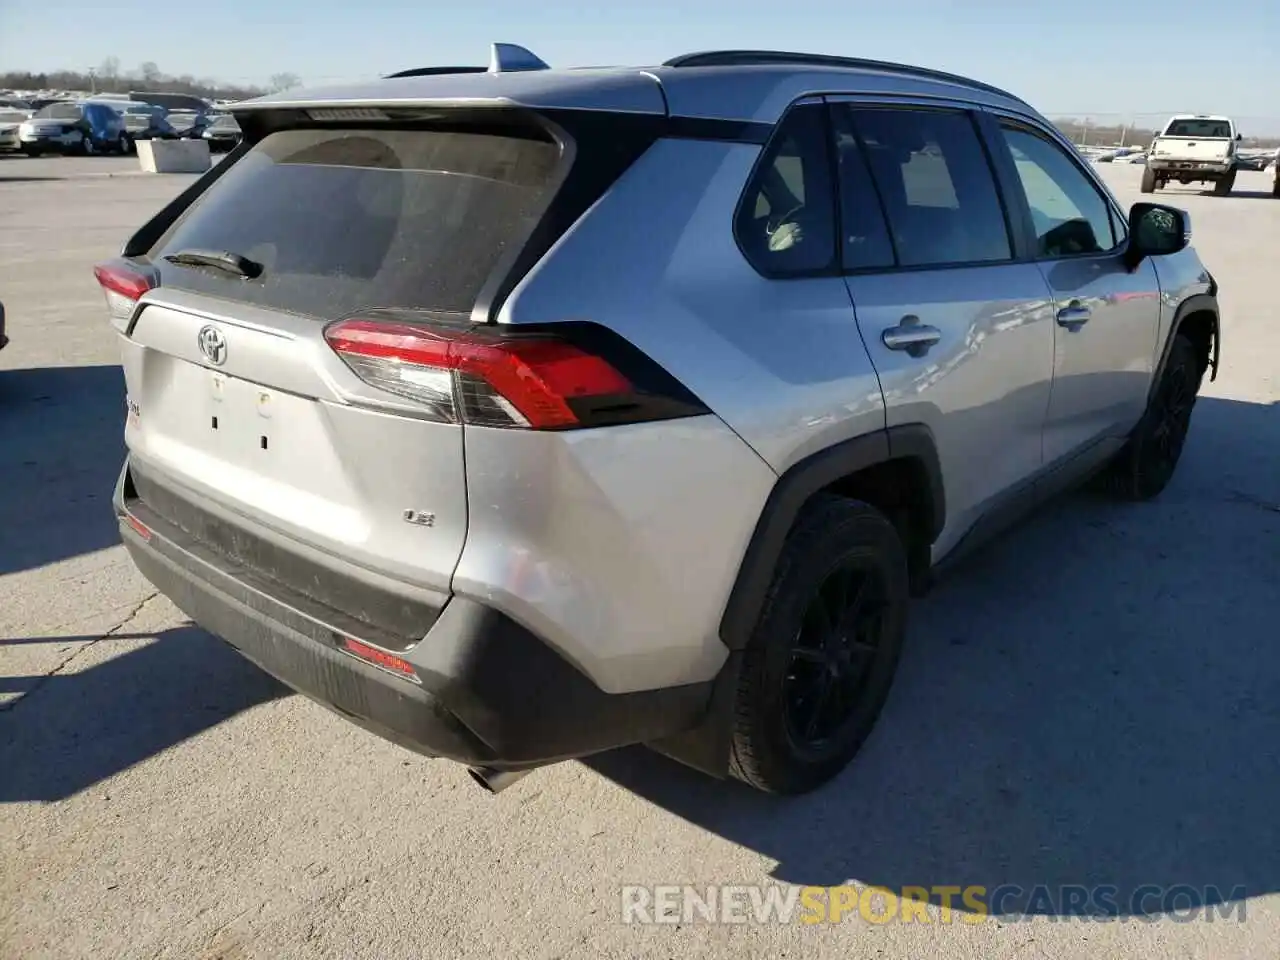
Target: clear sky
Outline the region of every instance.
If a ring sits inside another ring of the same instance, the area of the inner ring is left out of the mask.
[[[802,50],[891,59],[952,70],[1012,89],[1052,116],[1161,117],[1180,111],[1234,114],[1245,132],[1280,132],[1280,0],[954,0],[843,0],[645,0],[586,3],[566,0],[341,0],[197,0],[189,4],[131,0],[0,0],[0,69],[88,68],[113,55],[128,69],[150,59],[166,72],[262,84],[274,73],[295,73],[309,85],[368,77],[412,66],[487,62],[488,43],[499,40],[525,44],[553,65],[651,64],[685,51],[742,47]]]

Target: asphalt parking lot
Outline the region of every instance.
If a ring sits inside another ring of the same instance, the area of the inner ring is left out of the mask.
[[[883,718],[857,763],[826,791],[784,802],[704,778],[640,748],[538,771],[496,798],[479,791],[461,767],[423,759],[380,740],[281,688],[185,619],[134,571],[119,544],[108,500],[122,457],[123,386],[113,337],[90,267],[192,178],[138,175],[130,158],[0,160],[0,287],[13,344],[0,354],[0,958],[161,957],[237,960],[253,957],[655,957],[700,956],[1270,958],[1280,940],[1280,630],[1280,306],[1275,279],[1280,203],[1269,196],[1270,174],[1242,174],[1230,199],[1185,186],[1156,195],[1192,212],[1196,247],[1222,286],[1223,370],[1203,391],[1179,474],[1157,503],[1123,507],[1080,493],[1057,503],[961,568],[918,605],[901,674]],[[1063,918],[1052,908],[1027,922],[1010,915],[877,924],[854,915],[842,925],[631,925],[621,922],[621,887],[637,884],[845,884],[884,886],[1187,886],[1197,907],[1214,887],[1243,910],[1189,920],[1123,911],[1108,923]],[[1137,200],[1141,166],[1101,167],[1123,202]]]

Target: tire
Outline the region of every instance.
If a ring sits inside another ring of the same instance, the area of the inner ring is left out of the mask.
[[[35,158],[41,155],[42,151],[40,147],[35,145],[26,145],[22,147],[22,152],[29,158]]]
[[[118,138],[116,146],[117,151],[120,155],[125,156],[131,154],[133,150],[132,141],[130,137],[125,133],[121,133]]]
[[[1145,168],[1142,175],[1140,189],[1142,193],[1147,194],[1154,192],[1157,186],[1157,179],[1154,171],[1149,168]]]
[[[1159,495],[1171,480],[1182,452],[1204,370],[1200,356],[1189,338],[1180,334],[1175,337],[1165,369],[1149,400],[1147,409],[1125,446],[1100,477],[1102,489],[1118,498],[1133,501],[1147,501]]]
[[[870,733],[888,695],[903,645],[909,596],[907,557],[896,528],[880,511],[865,503],[820,493],[806,506],[786,541],[756,625],[744,651],[735,699],[730,774],[761,791],[784,795],[802,794],[825,784],[847,766]],[[829,628],[834,619],[845,621],[833,631]]]
[[[1234,186],[1235,178],[1235,171],[1233,170],[1225,176],[1214,183],[1213,192],[1215,196],[1226,196],[1230,194]]]
[[[1273,197],[1280,198],[1280,177],[1279,175],[1273,183],[1273,188],[1272,193]]]

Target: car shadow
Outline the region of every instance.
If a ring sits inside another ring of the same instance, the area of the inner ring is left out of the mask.
[[[256,705],[287,695],[289,690],[197,626],[184,626],[163,631],[155,640],[79,672],[37,677],[25,687],[26,695],[0,708],[0,803],[57,801],[68,797],[188,739]],[[0,688],[21,686],[27,678],[0,678]],[[94,637],[56,637],[39,642],[83,642]],[[130,639],[121,635],[98,640],[106,644]],[[18,638],[0,641],[4,644],[32,642]]]
[[[711,779],[638,747],[586,760],[596,772],[690,822],[772,859],[780,882],[827,886],[853,881],[889,889],[973,884],[1021,889],[1114,886],[1118,915],[1155,916],[1169,909],[1162,895],[1177,887],[1180,907],[1239,903],[1280,890],[1280,819],[1273,814],[1280,787],[1280,657],[1276,657],[1275,582],[1280,566],[1280,406],[1201,398],[1179,473],[1157,501],[1134,505],[1113,503],[1087,492],[1060,499],[963,564],[915,606],[903,664],[883,716],[857,760],[834,783],[810,795],[784,800]],[[997,915],[1063,914],[1062,898],[1036,902],[1015,896],[990,909]],[[1150,883],[1161,893],[1135,900],[1132,895]]]
[[[1246,190],[1234,189],[1226,197],[1231,198],[1254,199],[1274,199],[1275,195],[1270,191]],[[1212,189],[1198,191],[1195,195],[1206,197],[1213,197],[1217,196]]]
[[[0,492],[0,576],[45,565],[109,547],[120,542],[110,500],[123,459],[124,381],[119,365],[0,370]]]

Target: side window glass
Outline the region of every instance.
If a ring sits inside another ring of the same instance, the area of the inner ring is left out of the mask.
[[[886,215],[900,266],[922,266],[1006,261],[1012,258],[1011,243],[994,175],[971,118],[963,112],[881,108],[852,108],[847,115],[861,142]]]
[[[755,268],[766,276],[802,275],[831,268],[835,260],[835,223],[834,196],[824,107],[816,104],[797,107],[786,116],[767,148],[764,158],[751,179],[736,218],[735,231],[742,251]]]
[[[833,115],[836,152],[841,204],[842,253],[844,268],[850,270],[892,267],[895,263],[895,252],[878,195],[862,148],[855,136],[845,108],[838,108]]]
[[[1032,218],[1039,256],[1052,258],[1105,252],[1117,247],[1111,206],[1064,150],[1042,137],[1024,129],[1002,126],[1002,134],[1011,152]]]
[[[1110,211],[1112,228],[1115,241],[1117,247],[1124,243],[1128,237],[1128,226],[1126,221],[1113,207]]]

